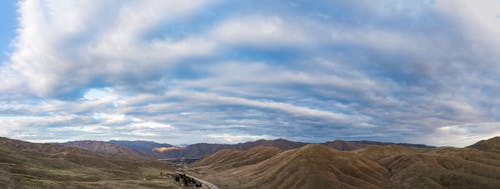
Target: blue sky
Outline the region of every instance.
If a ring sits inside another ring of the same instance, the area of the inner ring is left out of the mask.
[[[16,1],[12,1],[8,0],[9,1],[4,1],[0,2],[0,31],[2,32],[0,35],[0,63],[3,62],[8,61],[9,54],[12,50],[9,44],[13,39],[15,36],[15,31],[17,26],[16,21],[17,16],[16,9],[17,11],[16,5]]]
[[[179,144],[202,142],[232,143],[260,139],[284,138],[297,141],[320,142],[338,139],[351,140],[370,140],[462,146],[500,134],[500,101],[495,97],[500,91],[500,51],[499,1],[493,0],[469,1],[465,0],[387,1],[308,1],[294,0],[254,1],[203,0],[193,1],[39,1],[1,2],[0,50],[5,53],[0,56],[0,135],[29,141],[48,142],[89,139],[98,140],[122,139],[133,140],[149,140]]]

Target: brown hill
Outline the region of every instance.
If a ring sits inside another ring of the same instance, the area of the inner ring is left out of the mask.
[[[474,148],[479,150],[491,152],[500,153],[500,137],[496,137],[489,139],[480,141],[468,147],[469,148]]]
[[[100,154],[73,147],[68,147],[56,144],[39,144],[26,142],[4,138],[0,138],[0,188],[14,189],[49,188],[107,188],[111,189],[116,188],[156,188],[162,186],[174,185],[165,181],[157,181],[154,183],[143,181],[144,178],[156,178],[161,170],[168,171],[173,171],[173,167],[169,164],[144,158],[132,158],[128,156]]]
[[[231,150],[224,150],[207,157],[194,164],[190,172],[215,183],[222,188],[348,188],[393,188],[414,189],[429,188],[444,189],[473,188],[496,189],[500,184],[500,153],[495,151],[497,138],[479,142],[469,148],[420,148],[408,146],[392,145],[369,145],[360,149],[348,151],[338,151],[333,148],[321,145],[308,145],[302,148],[285,151],[263,157],[257,161],[247,161],[247,152]],[[241,166],[233,166],[245,161]],[[256,152],[263,150],[255,147]]]
[[[213,171],[209,169],[206,173],[199,169],[198,175],[202,176],[225,188],[298,188],[347,188],[351,189],[360,188],[387,188],[389,185],[389,173],[385,168],[373,161],[353,153],[339,151],[322,145],[312,144],[301,148],[282,152],[266,160],[260,162],[239,167],[222,170]],[[216,160],[221,158],[213,157]]]

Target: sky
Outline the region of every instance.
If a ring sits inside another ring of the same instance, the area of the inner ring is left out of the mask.
[[[123,0],[98,1],[26,0],[27,1],[0,1],[0,136],[36,142],[58,142],[76,140],[147,140],[176,144],[205,143],[234,143],[254,140],[283,138],[296,141],[321,142],[339,139],[418,143],[442,146],[465,146],[500,134],[500,0],[386,0],[382,1],[352,0],[256,0],[250,1],[210,0],[177,1],[171,0],[145,1]]]

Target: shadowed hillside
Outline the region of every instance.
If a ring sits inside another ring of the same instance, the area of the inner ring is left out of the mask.
[[[4,138],[0,138],[0,184],[1,188],[23,189],[38,188],[138,188],[156,188],[160,186],[175,186],[167,181],[158,180],[144,181],[145,177],[147,179],[157,178],[160,171],[174,171],[171,165],[161,162],[147,159],[128,156],[114,155],[93,153],[79,148],[67,147],[55,144],[39,144],[26,142]]]

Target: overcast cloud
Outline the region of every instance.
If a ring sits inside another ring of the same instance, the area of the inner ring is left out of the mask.
[[[0,65],[0,135],[30,141],[46,141],[136,139],[182,144],[200,142],[238,142],[260,139],[284,138],[299,141],[320,142],[337,139],[390,141],[459,146],[468,145],[478,140],[500,135],[500,61],[500,2],[495,0],[470,1],[466,0],[380,1],[311,1],[291,0],[257,1],[206,0],[186,1],[163,0],[153,1],[63,1],[41,0],[37,1],[21,1],[18,5],[18,27],[9,61]]]

